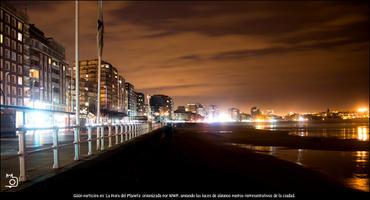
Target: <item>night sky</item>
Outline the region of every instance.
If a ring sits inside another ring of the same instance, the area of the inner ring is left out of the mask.
[[[225,2],[110,2],[104,1],[104,20],[105,30],[103,59],[113,64],[128,81],[134,84],[137,90],[149,94],[162,93],[173,97],[176,106],[188,103],[218,104],[221,108],[236,107],[248,113],[251,106],[257,106],[263,109],[272,109],[278,113],[293,111],[303,112],[314,111],[322,111],[328,108],[346,110],[369,105],[369,8],[367,3],[301,1],[303,2],[253,2],[249,1]],[[30,22],[35,24],[50,37],[54,38],[66,47],[67,59],[72,64],[74,57],[74,1],[65,2],[16,2],[16,8],[24,10],[27,4],[27,13],[30,17]],[[96,40],[97,2],[81,2],[80,3],[80,59],[93,58],[97,57]]]

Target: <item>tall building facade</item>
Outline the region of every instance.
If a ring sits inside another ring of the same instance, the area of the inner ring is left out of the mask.
[[[138,92],[136,92],[137,102],[136,106],[137,108],[137,116],[144,116],[148,113],[146,113],[145,96],[144,93]]]
[[[259,108],[258,108],[255,106],[251,108],[251,115],[253,119],[255,119],[261,116],[262,114],[262,113]]]
[[[124,78],[119,74],[117,69],[112,65],[106,61],[102,61],[101,70],[101,81],[100,106],[102,114],[107,114],[111,111],[125,113],[125,104],[124,100],[125,92],[125,87],[124,89],[125,82]],[[93,114],[96,114],[97,102],[98,78],[98,59],[90,59],[88,60],[83,60],[79,61],[80,73],[80,89],[79,87],[80,95],[80,104],[81,110],[84,110]],[[73,84],[72,89],[72,96],[75,96],[75,84]],[[73,68],[73,77],[75,77],[75,65]],[[73,102],[74,106],[76,104]]]
[[[42,106],[42,108],[48,108],[56,110],[69,110],[70,99],[69,98],[71,82],[71,71],[66,59],[65,52],[65,48],[52,38],[45,37],[44,33],[32,24],[31,23],[29,30],[30,38],[29,36],[30,68],[29,72],[30,88],[30,102],[27,104],[32,104],[33,107]]]
[[[207,115],[206,117],[208,121],[213,121],[219,118],[220,113],[219,109],[217,105],[209,105],[207,109]]]
[[[234,121],[240,121],[240,113],[239,109],[235,108],[231,108],[227,111],[229,111],[229,115],[231,120]]]
[[[28,16],[7,4],[2,2],[0,12],[1,23],[0,28],[1,68],[0,66],[1,93],[2,97],[0,101],[2,104],[59,110],[67,110],[66,106],[70,103],[67,98],[70,84],[70,70],[66,60],[64,47],[57,42],[52,38],[46,37],[44,33],[33,25],[28,23]]]
[[[0,103],[4,105],[24,106],[28,103],[30,98],[29,69],[30,65],[28,39],[29,41],[28,22],[28,18],[25,14],[2,2],[1,1],[0,12],[0,80],[1,98]]]
[[[187,104],[185,108],[187,112],[197,113],[197,111],[198,105],[196,104]]]
[[[127,116],[132,117],[136,116],[137,114],[137,96],[135,92],[134,85],[128,82],[126,82],[125,85],[125,100],[127,108]]]
[[[187,104],[185,108],[186,111],[201,115],[201,116],[205,117],[206,116],[206,112],[205,108],[202,104],[198,103],[195,103],[191,104]]]

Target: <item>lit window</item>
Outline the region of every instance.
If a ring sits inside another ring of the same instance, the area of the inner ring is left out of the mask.
[[[22,85],[23,81],[22,77],[18,77],[18,85]]]
[[[22,23],[20,22],[18,22],[18,28],[21,32],[22,30]]]
[[[3,44],[3,36],[4,35],[0,34],[0,43]]]
[[[18,38],[17,36],[18,41],[22,41],[22,33],[18,32]]]
[[[48,63],[50,66],[51,62],[51,59],[49,57],[48,59]]]
[[[33,78],[39,79],[39,71],[34,69],[30,69],[30,77]]]

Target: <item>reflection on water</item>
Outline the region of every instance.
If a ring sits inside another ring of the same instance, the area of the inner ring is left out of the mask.
[[[334,137],[340,139],[356,139],[362,141],[369,141],[369,123],[325,123],[319,122],[321,123],[315,122],[260,122],[256,123],[253,123],[253,125],[256,129],[260,129],[278,131],[288,131],[290,135],[295,135],[303,137],[307,136],[314,137]]]
[[[367,127],[358,127],[357,130],[358,140],[362,141],[366,141],[369,140],[369,135],[368,137],[369,133]]]
[[[258,153],[269,155],[301,165],[318,171],[341,181],[348,186],[355,189],[369,192],[369,151],[327,151],[319,150],[297,149],[289,149],[281,147],[267,146],[256,146],[244,144],[239,144],[231,143],[231,145],[239,146],[240,147],[250,149]]]

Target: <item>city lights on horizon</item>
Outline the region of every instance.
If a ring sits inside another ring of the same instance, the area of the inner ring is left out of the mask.
[[[357,109],[357,113],[358,112],[364,113],[369,111],[369,109],[365,107],[361,107]]]

